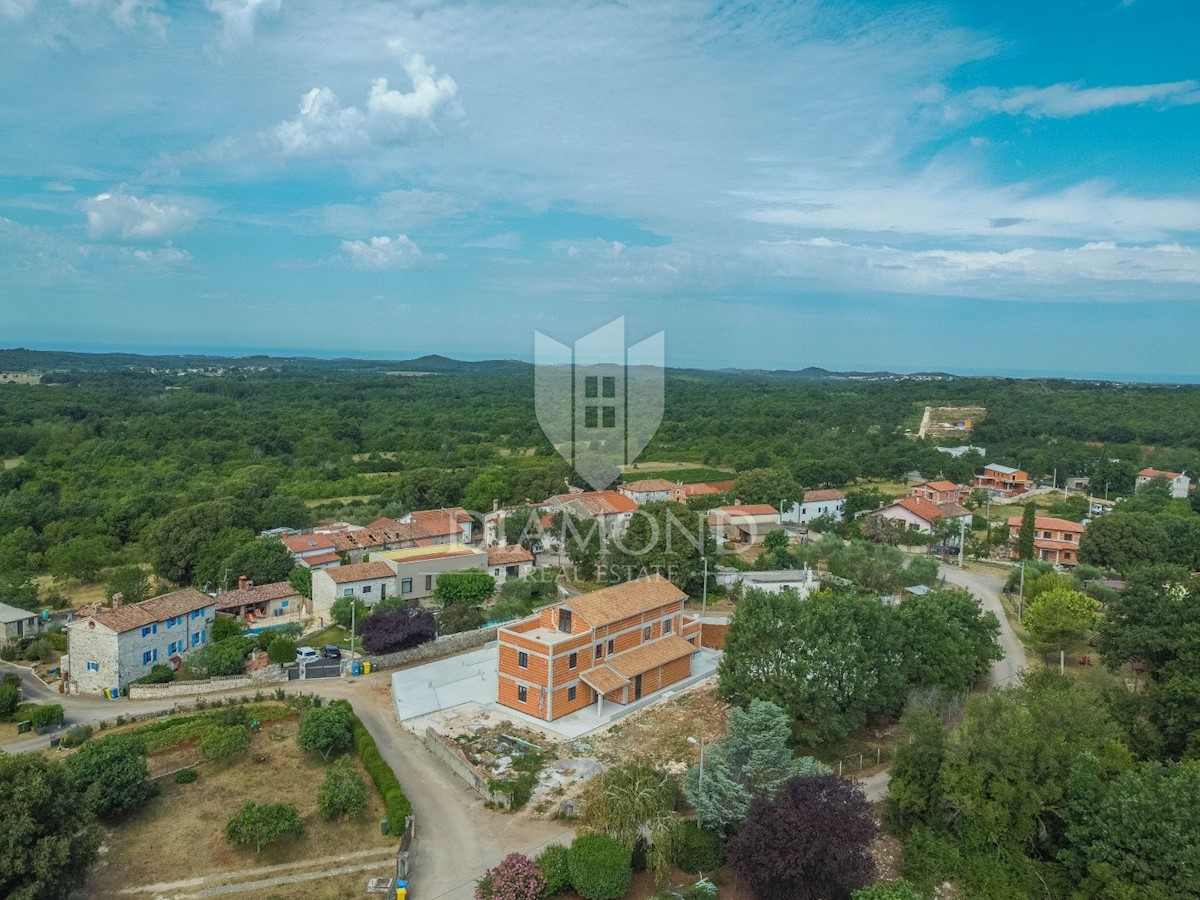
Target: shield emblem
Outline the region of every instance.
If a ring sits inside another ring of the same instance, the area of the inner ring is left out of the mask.
[[[664,332],[660,332],[626,349],[624,320],[622,316],[577,340],[573,348],[535,331],[535,407],[537,418],[547,438],[588,484],[598,491],[609,487],[621,474],[621,466],[633,462],[646,447],[661,423],[664,406]]]

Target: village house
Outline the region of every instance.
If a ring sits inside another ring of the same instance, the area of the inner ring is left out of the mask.
[[[701,482],[682,485],[684,499],[694,496],[711,495],[726,493],[732,490],[734,484],[734,480],[725,480],[721,481]]]
[[[970,527],[971,512],[956,503],[935,503],[922,497],[910,497],[903,498],[872,513],[873,516],[903,524],[907,529],[924,534],[930,534],[944,521],[952,521],[956,526],[965,521],[966,526]]]
[[[368,562],[354,563],[314,572],[312,582],[312,612],[321,624],[329,624],[332,619],[331,610],[334,603],[339,597],[355,597],[367,606],[372,607],[386,597],[396,593],[396,570],[386,562],[374,560]]]
[[[785,590],[793,590],[803,599],[807,598],[812,592],[820,589],[821,584],[814,571],[806,567],[802,569],[747,571],[740,573],[740,581],[743,589],[753,589],[769,593],[780,593]]]
[[[708,521],[717,544],[722,545],[727,542],[754,544],[760,542],[768,532],[780,526],[780,512],[768,504],[736,504],[717,508],[709,513]]]
[[[913,486],[910,491],[910,496],[921,498],[937,504],[944,503],[962,504],[966,493],[966,488],[951,481],[940,480],[923,482]]]
[[[36,636],[40,629],[40,620],[37,613],[15,607],[4,603],[0,603],[0,643],[7,641]]]
[[[474,522],[471,516],[465,509],[458,507],[451,507],[434,510],[416,510],[401,516],[397,521],[402,524],[416,526],[422,533],[422,540],[432,544],[471,544],[474,540]]]
[[[682,502],[685,497],[684,486],[661,478],[655,478],[636,481],[624,484],[619,487],[619,492],[632,500],[639,506],[653,502]]]
[[[982,472],[974,477],[974,487],[986,490],[994,497],[1007,498],[1019,496],[1027,492],[1030,488],[1030,479],[1028,473],[1018,469],[998,464],[987,464]]]
[[[272,625],[299,619],[306,606],[305,598],[287,581],[256,585],[244,576],[240,576],[237,590],[220,592],[215,595],[216,611],[251,625]]]
[[[1164,480],[1167,484],[1170,496],[1177,499],[1189,497],[1190,478],[1187,474],[1159,470],[1152,468],[1145,468],[1138,473],[1135,482],[1135,489],[1139,490],[1157,479]]]
[[[845,494],[839,490],[833,489],[819,489],[805,492],[802,502],[790,504],[781,514],[781,521],[805,525],[814,519],[827,515],[832,517],[835,522],[841,522],[844,514]]]
[[[216,600],[190,587],[138,603],[101,609],[68,624],[70,680],[79,692],[92,693],[122,687],[148,674],[154,664],[168,664],[177,669],[186,655],[207,645],[209,633],[216,611]]]
[[[700,647],[700,621],[682,613],[688,595],[659,574],[570,598],[531,617],[498,629],[498,703],[549,722],[595,703],[601,713],[604,700],[625,705],[690,677],[692,657]]]
[[[340,565],[341,561],[331,535],[318,533],[296,535],[286,535],[279,538],[292,553],[297,564],[305,566],[314,571]]]
[[[486,570],[488,565],[488,551],[456,543],[381,552],[372,556],[372,560],[380,561],[390,566],[396,576],[394,592],[406,600],[425,600],[431,596],[436,585],[437,578],[440,574],[475,569]]]
[[[1078,550],[1081,537],[1087,526],[1068,520],[1046,516],[1035,516],[1035,527],[1034,558],[1056,565],[1072,567],[1078,563]],[[1019,558],[1016,548],[1023,516],[1013,516],[1008,518],[1007,523],[1010,529],[1010,550],[1013,558]]]
[[[487,550],[487,563],[490,574],[495,578],[498,587],[510,578],[517,578],[524,577],[531,573],[534,567],[534,556],[529,550],[519,545],[515,544],[498,547],[492,547]]]
[[[609,539],[622,535],[638,506],[634,500],[618,491],[607,490],[588,492],[582,491],[553,496],[545,502],[542,523],[549,541],[557,542],[560,536],[552,534],[552,520],[554,515],[560,512],[566,513],[577,519],[594,521],[599,524],[605,537]]]

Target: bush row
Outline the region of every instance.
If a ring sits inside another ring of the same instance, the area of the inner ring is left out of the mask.
[[[406,817],[412,814],[412,807],[397,777],[391,767],[382,756],[374,739],[355,714],[353,721],[353,741],[356,754],[373,781],[383,800],[388,815],[390,831],[392,835],[400,835],[404,833]]]

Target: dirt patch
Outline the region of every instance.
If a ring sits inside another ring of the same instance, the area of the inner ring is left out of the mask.
[[[296,720],[287,720],[254,734],[249,751],[231,762],[200,765],[198,781],[180,786],[169,776],[160,780],[160,794],[146,808],[106,834],[106,851],[87,883],[88,897],[112,897],[118,889],[162,882],[166,873],[173,880],[308,860],[376,847],[395,846],[395,839],[380,836],[378,822],[386,813],[366,774],[369,807],[354,818],[328,823],[317,814],[317,793],[328,766],[318,758],[303,754],[295,747]],[[257,854],[251,849],[229,845],[224,838],[225,821],[247,800],[295,803],[306,825],[306,834],[298,839],[285,839]],[[302,892],[287,889],[262,892],[261,896],[316,897],[347,896],[320,880]],[[189,748],[183,747],[153,757],[154,768],[180,764]],[[348,881],[357,882],[356,894],[361,893],[366,875]]]
[[[668,771],[683,772],[699,760],[699,748],[688,741],[689,736],[707,742],[725,736],[727,705],[717,696],[715,679],[700,684],[671,700],[660,702],[617,721],[600,734],[588,736],[588,755],[610,764],[637,759],[648,759],[658,762]]]

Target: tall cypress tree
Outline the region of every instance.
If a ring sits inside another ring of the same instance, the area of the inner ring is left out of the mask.
[[[1035,524],[1036,507],[1033,503],[1029,503],[1024,508],[1022,520],[1018,535],[1016,548],[1018,557],[1024,561],[1034,560],[1035,554],[1036,522]]]

